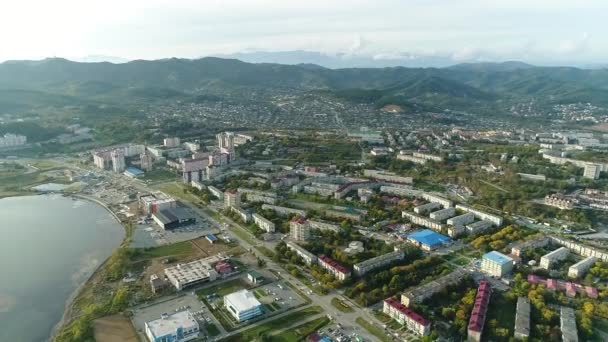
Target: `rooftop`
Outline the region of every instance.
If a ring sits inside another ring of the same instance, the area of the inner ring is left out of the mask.
[[[403,305],[398,299],[392,297],[385,300],[386,303],[397,310],[401,313],[420,324],[424,326],[430,325],[429,321],[427,320],[417,313]]]
[[[261,305],[261,304],[255,297],[253,293],[245,289],[238,291],[225,296],[225,300],[229,302],[237,311],[241,312],[253,309]]]
[[[320,255],[322,256],[319,256],[319,260],[320,260],[327,264],[334,269],[339,272],[346,274],[350,273],[350,270],[345,267],[334,260],[324,255]]]
[[[408,235],[408,239],[411,239],[415,241],[424,245],[432,246],[436,246],[444,244],[451,242],[450,238],[427,229],[416,233]]]
[[[189,310],[177,312],[159,319],[147,322],[145,323],[150,329],[152,333],[155,337],[160,337],[175,333],[178,328],[198,326],[198,324],[194,318]]]
[[[161,210],[154,214],[160,221],[164,224],[177,221],[185,220],[189,220],[194,218],[194,216],[190,214],[187,210],[183,208],[178,207],[176,208],[169,208]]]
[[[508,263],[513,262],[513,259],[501,253],[496,251],[491,251],[493,252],[486,253],[483,257],[483,259],[488,259],[494,263],[496,263],[502,265]]]

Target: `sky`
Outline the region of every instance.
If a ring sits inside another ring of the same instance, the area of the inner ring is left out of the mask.
[[[56,0],[3,0],[0,9],[0,61],[16,59],[41,59],[47,57],[77,58],[91,55],[114,56],[129,59],[155,59],[172,57],[193,58],[209,55],[253,51],[276,51],[305,50],[325,53],[367,56],[377,59],[416,58],[423,56],[446,56],[457,61],[473,60],[486,61],[519,60],[543,64],[560,63],[605,63],[608,58],[608,0],[313,0]]]

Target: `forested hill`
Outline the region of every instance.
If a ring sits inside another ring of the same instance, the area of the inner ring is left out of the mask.
[[[521,101],[527,98],[554,103],[588,102],[602,106],[608,105],[608,69],[588,70],[569,67],[538,67],[518,62],[465,64],[444,68],[367,68],[329,69],[312,65],[252,64],[233,59],[209,58],[195,59],[171,59],[148,61],[139,60],[121,64],[101,63],[79,63],[57,58],[38,61],[11,61],[0,64],[0,106],[18,108],[31,100],[68,103],[72,101],[88,100],[127,101],[131,99],[163,99],[172,98],[195,99],[201,95],[206,96],[259,91],[324,91],[352,101],[383,103],[422,103],[436,106],[441,109],[486,103]]]

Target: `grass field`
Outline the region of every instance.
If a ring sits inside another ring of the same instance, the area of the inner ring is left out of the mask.
[[[356,318],[356,323],[363,327],[363,328],[383,342],[389,342],[393,340],[390,337],[386,335],[382,329],[371,324],[367,322],[367,321],[360,317]]]
[[[267,257],[271,258],[273,257],[275,253],[271,250],[264,246],[259,246],[255,248],[258,249],[261,253]]]
[[[322,328],[331,321],[326,317],[321,317],[314,320],[304,324],[298,326],[271,337],[270,340],[274,342],[296,342],[301,341],[308,336]]]
[[[192,253],[192,243],[189,241],[185,241],[169,245],[161,246],[143,250],[138,258],[149,259],[163,257],[181,257],[186,256]]]
[[[354,311],[348,304],[336,297],[335,297],[331,300],[331,304],[335,307],[342,312],[349,313]]]
[[[174,182],[159,184],[156,188],[161,191],[167,194],[172,196],[183,200],[190,203],[199,203],[200,199],[196,196],[188,192],[184,192],[185,187],[183,184]]]
[[[218,285],[202,289],[196,292],[196,293],[199,298],[208,296],[209,295],[216,294],[220,296],[224,296],[237,291],[248,287],[246,283],[242,279],[238,278]]]
[[[232,342],[251,341],[259,337],[270,333],[274,330],[279,330],[295,322],[320,313],[323,311],[320,307],[316,306],[296,311],[266,323],[255,326],[238,334],[234,335],[222,340],[224,342]]]
[[[154,170],[146,172],[142,180],[148,180],[152,182],[169,181],[177,179],[177,175],[169,171],[160,169],[156,169],[158,170]]]

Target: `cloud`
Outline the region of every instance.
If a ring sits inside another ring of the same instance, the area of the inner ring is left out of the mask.
[[[569,55],[581,53],[587,49],[589,45],[589,33],[585,32],[577,38],[573,39],[562,40],[559,44],[557,48],[557,52],[561,54]]]

